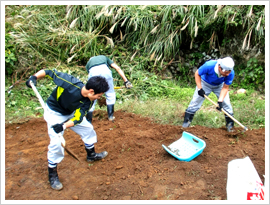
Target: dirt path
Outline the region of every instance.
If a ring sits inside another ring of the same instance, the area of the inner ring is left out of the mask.
[[[49,143],[46,124],[43,118],[34,119],[22,124],[5,125],[5,200],[70,200],[74,199],[85,200],[226,200],[227,166],[229,161],[238,158],[249,156],[262,180],[265,173],[265,129],[249,130],[243,134],[239,131],[234,134],[230,134],[223,128],[216,129],[199,126],[190,127],[185,129],[180,126],[154,124],[150,119],[137,115],[120,111],[115,112],[116,121],[112,123],[107,120],[107,115],[104,111],[94,112],[93,124],[98,136],[96,147],[97,152],[105,150],[110,154],[104,159],[93,163],[86,163],[86,154],[82,140],[72,130],[67,130],[64,136],[69,147],[75,154],[79,156],[82,162],[79,163],[66,153],[64,160],[58,165],[59,178],[64,187],[62,191],[55,191],[51,189],[48,181],[47,162],[47,147]],[[206,142],[206,147],[201,155],[189,162],[180,161],[172,157],[162,148],[162,144],[168,145],[180,138],[183,131],[189,132],[202,139]]]

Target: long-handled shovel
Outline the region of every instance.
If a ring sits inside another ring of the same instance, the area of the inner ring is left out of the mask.
[[[126,87],[124,86],[120,86],[122,87],[114,87],[114,89],[122,89]]]
[[[221,111],[229,117],[235,122],[241,126],[244,130],[245,131],[249,130],[247,129],[248,128],[243,125],[232,116],[222,108]],[[217,107],[218,107],[218,104],[217,104],[211,100],[208,96],[204,95],[205,98],[207,99],[213,104]]]
[[[61,144],[64,149],[65,149],[67,153],[80,162],[79,158],[70,150],[67,148],[64,137],[59,133],[58,135],[61,141]],[[41,96],[35,86],[33,82],[31,81],[30,80],[30,84],[38,99],[44,111],[45,111],[45,104]]]

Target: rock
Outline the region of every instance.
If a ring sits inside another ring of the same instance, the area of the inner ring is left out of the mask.
[[[237,89],[237,94],[246,94],[246,90],[244,89],[239,89],[238,91]]]
[[[71,197],[73,198],[71,199],[75,200],[78,200],[79,198],[79,197],[75,195]]]
[[[124,167],[122,166],[117,166],[116,169],[120,169]]]
[[[198,68],[196,67],[195,66],[192,70],[195,75],[195,71],[196,72]]]

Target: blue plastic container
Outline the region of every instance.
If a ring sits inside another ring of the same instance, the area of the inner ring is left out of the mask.
[[[170,154],[176,158],[181,161],[190,161],[202,153],[202,152],[206,146],[206,143],[201,139],[190,133],[184,131],[181,138],[178,140],[169,145],[168,147],[162,144],[162,147]]]

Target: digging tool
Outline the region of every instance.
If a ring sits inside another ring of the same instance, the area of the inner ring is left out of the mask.
[[[61,146],[65,149],[67,153],[80,162],[79,158],[70,150],[67,148],[64,137],[59,132],[58,135],[61,141]],[[38,99],[44,111],[45,111],[45,104],[41,96],[35,86],[33,82],[31,81],[30,80],[30,84]]]
[[[126,87],[124,86],[120,86],[122,87],[114,87],[114,89],[122,89]]]
[[[246,127],[243,125],[232,116],[222,108],[221,111],[229,117],[235,122],[239,125],[245,130],[243,131],[247,131],[248,130],[247,127]],[[207,99],[213,104],[217,107],[218,107],[218,104],[211,100],[208,96],[205,95],[203,96]]]

